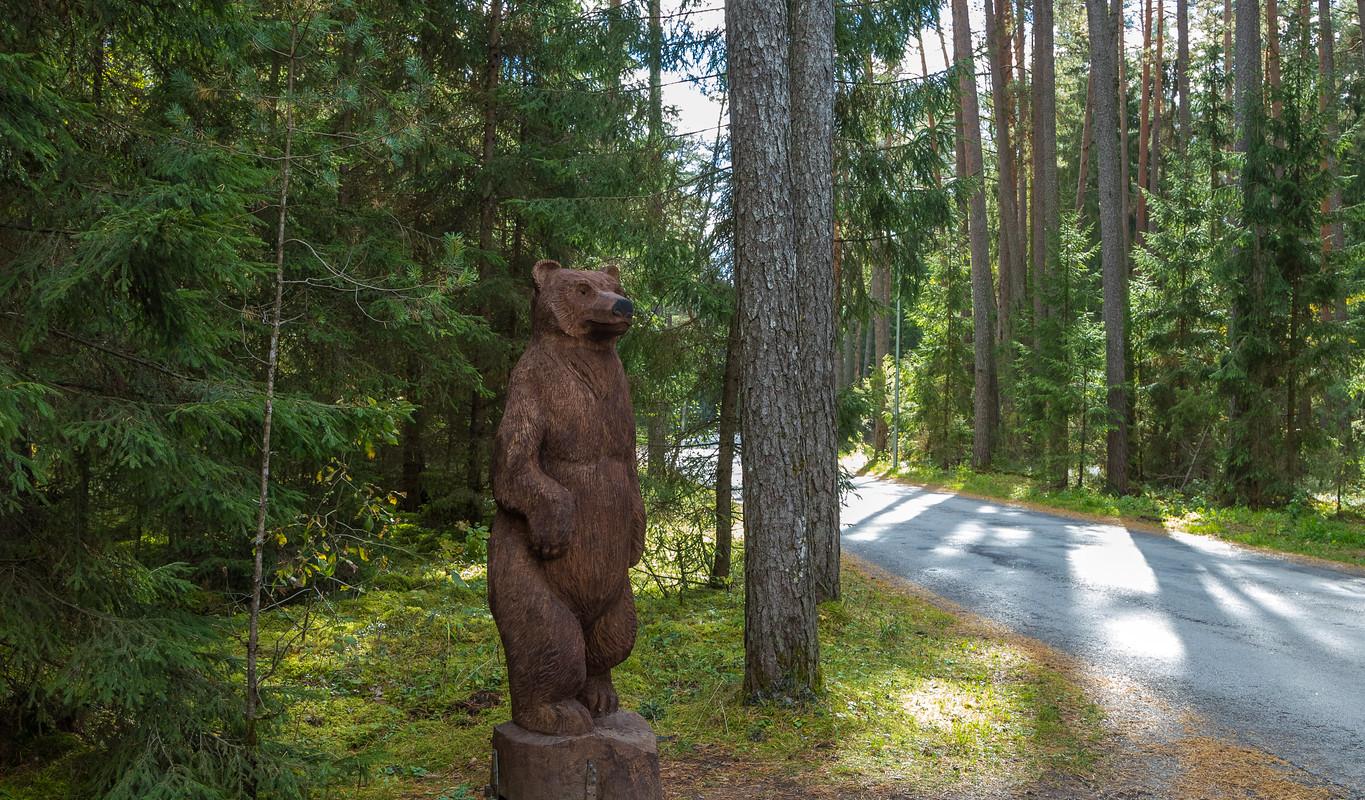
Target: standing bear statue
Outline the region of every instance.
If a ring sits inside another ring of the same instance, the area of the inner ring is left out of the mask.
[[[493,776],[496,796],[514,800],[549,798],[645,798],[659,796],[657,750],[653,733],[638,715],[620,711],[611,673],[633,649],[637,624],[629,573],[644,551],[645,515],[637,471],[634,415],[627,380],[615,346],[631,325],[633,310],[614,265],[598,271],[569,269],[547,259],[533,266],[532,339],[509,377],[506,408],[494,444],[492,480],[497,509],[489,545],[489,600],[506,655],[513,723],[495,730]]]

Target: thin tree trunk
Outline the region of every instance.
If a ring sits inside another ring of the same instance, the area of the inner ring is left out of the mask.
[[[998,399],[996,395],[993,326],[995,312],[987,231],[986,201],[982,182],[983,166],[979,111],[967,0],[952,0],[954,58],[958,73],[958,96],[962,117],[960,132],[963,143],[963,177],[976,187],[969,200],[968,224],[970,247],[974,342],[974,421],[972,467],[984,471],[991,465],[995,437],[994,422],[998,414]]]
[[[1279,118],[1282,112],[1282,103],[1279,96],[1280,76],[1279,19],[1277,0],[1265,0],[1266,51],[1265,58],[1266,82],[1271,98],[1271,118]]]
[[[1056,144],[1056,107],[1053,0],[1034,0],[1033,97],[1033,180],[1032,255],[1035,328],[1035,351],[1039,354],[1036,369],[1041,376],[1054,372],[1044,354],[1057,352],[1056,342],[1046,341],[1044,326],[1055,312],[1047,298],[1060,234],[1060,204]],[[1066,477],[1066,418],[1050,403],[1044,410],[1044,419],[1050,420],[1047,441],[1044,445],[1047,471],[1059,484],[1064,484]]]
[[[1087,80],[1087,93],[1083,113],[1082,139],[1078,167],[1078,176],[1074,210],[1078,215],[1084,210],[1086,193],[1088,186],[1088,171],[1091,158],[1091,153],[1093,138],[1092,126],[1094,94],[1094,86],[1093,75],[1088,75]]]
[[[1126,492],[1128,463],[1125,340],[1127,273],[1122,225],[1123,191],[1120,166],[1119,115],[1115,106],[1119,98],[1117,74],[1119,54],[1113,46],[1120,23],[1106,0],[1086,0],[1091,56],[1091,74],[1096,86],[1094,105],[1103,289],[1103,316],[1106,333],[1106,377],[1110,429],[1107,441],[1107,482],[1112,491]]]
[[[1233,63],[1235,57],[1233,43],[1234,16],[1232,0],[1224,0],[1223,17],[1223,49],[1225,74],[1236,68]],[[1233,86],[1231,81],[1225,87],[1225,101],[1231,105],[1233,99]],[[1360,0],[1361,3],[1365,4],[1365,0]]]
[[[479,259],[478,266],[480,279],[491,278],[495,263],[493,256],[495,225],[499,202],[493,177],[492,163],[496,155],[498,112],[496,97],[500,82],[502,67],[501,39],[503,0],[490,0],[483,83],[483,109],[481,155],[484,185],[481,190],[478,232]],[[470,401],[469,438],[465,475],[468,500],[466,515],[472,519],[480,513],[478,499],[484,491],[483,474],[484,402],[478,392],[472,392]]]
[[[1029,259],[1029,188],[1031,176],[1026,166],[1030,163],[1033,144],[1029,92],[1024,89],[1028,74],[1025,65],[1026,58],[1025,19],[1026,11],[1025,0],[1016,0],[1013,27],[1015,64],[1015,75],[1011,89],[1017,100],[1016,133],[1016,179],[1017,203],[1016,239],[1020,242],[1018,284],[1022,293],[1025,289]]]
[[[1189,21],[1188,0],[1176,0],[1177,30],[1177,50],[1176,85],[1178,96],[1178,129],[1177,138],[1178,150],[1182,156],[1187,152],[1187,147],[1192,133],[1191,124],[1191,110],[1189,68],[1190,61],[1189,42]]]
[[[1121,180],[1123,256],[1126,265],[1129,244],[1131,239],[1130,226],[1132,219],[1132,184],[1130,170],[1130,157],[1131,153],[1128,116],[1128,100],[1126,74],[1124,0],[1113,0],[1113,13],[1116,18],[1116,54],[1118,61],[1118,117],[1121,152],[1119,175]]]
[[[840,597],[840,557],[835,358],[834,202],[833,175],[835,20],[834,0],[794,0],[790,43],[791,149],[799,306],[802,322],[799,327],[802,371],[798,373],[803,383],[803,472],[806,512],[811,545],[812,575],[817,602]]]
[[[1143,0],[1143,7],[1140,98],[1139,113],[1138,170],[1137,179],[1136,232],[1139,243],[1146,230],[1147,214],[1147,194],[1150,189],[1149,171],[1150,159],[1150,126],[1149,115],[1151,107],[1151,54],[1153,15],[1153,0]]]
[[[739,264],[742,356],[740,411],[744,451],[742,458],[745,544],[745,696],[752,701],[786,698],[804,699],[818,692],[821,685],[816,605],[810,562],[811,545],[802,482],[802,393],[791,391],[791,378],[807,368],[801,361],[796,235],[793,220],[790,142],[789,32],[787,4],[752,0],[731,0],[726,5],[726,41],[729,64],[736,260]]]
[[[873,450],[879,456],[887,451],[889,432],[887,423],[886,358],[890,351],[891,312],[890,307],[892,278],[887,260],[884,256],[873,265],[872,285],[876,306],[876,316],[873,322],[873,333],[872,386],[876,402],[873,426]]]
[[[287,66],[284,119],[285,135],[283,153],[280,163],[280,185],[275,247],[274,292],[270,316],[270,341],[267,354],[259,476],[259,487],[255,531],[252,550],[253,562],[245,672],[245,744],[253,754],[258,745],[259,693],[259,622],[264,585],[263,566],[269,503],[273,414],[282,314],[287,215],[292,163],[292,149],[295,126],[293,106],[298,27],[296,22],[291,28],[290,49]],[[248,789],[248,794],[255,796],[254,782]]]
[[[1322,210],[1326,219],[1322,232],[1324,272],[1332,270],[1331,253],[1343,251],[1345,244],[1344,224],[1339,217],[1342,202],[1335,148],[1339,133],[1338,105],[1334,54],[1335,50],[1331,0],[1318,0],[1319,20],[1319,62],[1321,91],[1319,109],[1325,119],[1324,126],[1329,147],[1324,167],[1332,179],[1332,186],[1324,200]],[[1347,319],[1344,286],[1332,308],[1325,305],[1320,314],[1324,320]],[[1365,0],[1360,1],[1365,9]]]
[[[1016,224],[1018,219],[1014,155],[1009,122],[1011,102],[1007,86],[1009,67],[1009,41],[1004,18],[1008,0],[1001,0],[1002,10],[997,14],[992,0],[985,0],[985,18],[991,78],[995,145],[998,166],[997,201],[999,216],[999,296],[996,338],[1004,346],[1013,339],[1014,310],[1019,302],[1022,288],[1018,280],[1021,243],[1017,235]]]
[[[740,343],[739,330],[740,312],[737,307],[732,314],[727,337],[726,359],[723,377],[718,429],[719,440],[715,487],[715,550],[710,577],[710,585],[717,587],[728,585],[732,563],[733,518],[733,465],[736,435],[738,424],[738,402],[740,359]]]
[[[1156,196],[1160,190],[1161,158],[1161,137],[1163,114],[1164,90],[1163,84],[1164,62],[1164,0],[1157,0],[1155,45],[1153,65],[1152,120],[1150,130],[1148,192]],[[1149,216],[1146,221],[1145,232],[1151,232],[1153,227]]]
[[[1034,310],[1037,326],[1049,313],[1044,298],[1050,259],[1050,250],[1055,246],[1059,229],[1059,194],[1056,151],[1056,111],[1055,62],[1053,48],[1053,0],[1034,0],[1034,39],[1032,89],[1033,180],[1032,255]]]

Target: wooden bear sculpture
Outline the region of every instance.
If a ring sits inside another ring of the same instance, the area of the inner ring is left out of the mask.
[[[637,625],[628,569],[642,558],[646,522],[636,467],[634,418],[627,381],[615,344],[630,326],[634,306],[623,292],[615,266],[598,271],[567,270],[552,260],[535,264],[531,341],[510,376],[505,414],[496,435],[492,479],[497,509],[489,545],[489,601],[506,652],[513,721],[524,729],[550,735],[577,735],[593,730],[593,717],[613,714],[619,705],[610,672],[632,652]]]

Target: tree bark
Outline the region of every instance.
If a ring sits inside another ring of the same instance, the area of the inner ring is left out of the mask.
[[[1279,96],[1280,81],[1280,57],[1277,0],[1265,0],[1266,51],[1265,56],[1266,84],[1271,94],[1271,118],[1279,118],[1282,112],[1282,103]]]
[[[1093,117],[1094,87],[1093,75],[1088,75],[1087,80],[1087,94],[1083,111],[1082,137],[1078,170],[1078,176],[1074,210],[1078,215],[1084,210],[1086,193],[1088,186],[1088,172],[1093,139],[1092,121]]]
[[[1000,0],[1003,9],[997,14],[992,0],[984,0],[985,18],[991,78],[995,147],[998,167],[997,204],[999,214],[998,247],[999,269],[999,295],[996,339],[1004,346],[1013,339],[1014,312],[1021,299],[1022,285],[1019,274],[1022,268],[1021,244],[1017,229],[1018,216],[1014,154],[1009,123],[1011,102],[1007,86],[1007,75],[1010,70],[1009,53],[1009,38],[1005,23],[1005,6],[1010,0]]]
[[[1147,194],[1150,190],[1150,142],[1151,130],[1150,113],[1152,105],[1151,95],[1153,4],[1153,0],[1144,0],[1144,10],[1142,34],[1140,103],[1139,113],[1138,174],[1138,200],[1136,210],[1136,227],[1137,237],[1140,242],[1147,227]]]
[[[973,409],[974,421],[972,467],[976,470],[987,470],[991,465],[995,436],[994,423],[998,413],[998,399],[996,395],[993,327],[995,312],[988,241],[979,111],[967,0],[952,0],[954,59],[958,74],[958,97],[962,116],[960,134],[963,144],[963,178],[974,186],[969,202],[968,222],[974,334],[974,390]]]
[[[1154,195],[1160,192],[1161,158],[1161,134],[1163,123],[1164,88],[1163,84],[1164,68],[1164,0],[1157,0],[1156,28],[1153,61],[1152,121],[1150,128],[1148,192]],[[1149,233],[1153,228],[1149,216],[1144,231]]]
[[[1106,373],[1110,430],[1107,439],[1107,484],[1112,491],[1126,492],[1128,463],[1125,340],[1127,274],[1123,230],[1123,187],[1121,182],[1118,100],[1118,60],[1120,55],[1113,46],[1120,22],[1106,0],[1086,0],[1091,58],[1091,75],[1096,87],[1094,104],[1103,290],[1103,317],[1106,333]]]
[[[801,360],[796,234],[793,223],[790,141],[789,30],[787,4],[752,0],[732,0],[726,4],[726,39],[732,108],[731,127],[736,257],[740,276],[741,411],[745,546],[745,696],[752,701],[813,696],[821,686],[816,606],[811,571],[811,540],[802,479],[802,397],[791,389],[791,379],[808,367]]]
[[[1034,38],[1032,88],[1033,179],[1032,260],[1035,326],[1049,314],[1045,299],[1051,251],[1055,247],[1060,226],[1059,213],[1059,194],[1056,149],[1056,107],[1055,68],[1052,0],[1035,0],[1033,34]]]
[[[1323,201],[1322,211],[1327,218],[1322,230],[1323,270],[1331,270],[1330,253],[1343,251],[1345,244],[1344,224],[1339,217],[1342,201],[1335,148],[1339,133],[1338,105],[1334,54],[1334,33],[1331,0],[1318,0],[1319,22],[1319,65],[1321,90],[1319,108],[1325,120],[1324,126],[1329,147],[1324,168],[1332,178],[1332,187]],[[1344,287],[1332,307],[1324,306],[1321,313],[1323,320],[1347,319]]]
[[[793,195],[799,307],[803,323],[799,328],[803,370],[798,374],[803,384],[803,464],[814,586],[818,602],[840,597],[840,557],[835,356],[834,202],[833,177],[835,18],[834,0],[792,0],[790,70]]]
[[[1189,23],[1188,0],[1176,0],[1177,32],[1177,48],[1176,87],[1179,99],[1177,116],[1179,129],[1177,135],[1178,150],[1183,156],[1186,152],[1191,135],[1191,110],[1189,68],[1190,61],[1189,42]]]

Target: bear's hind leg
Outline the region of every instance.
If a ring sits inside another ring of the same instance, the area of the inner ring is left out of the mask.
[[[499,628],[507,661],[513,721],[523,729],[549,735],[575,735],[589,733],[593,728],[591,714],[577,698],[586,680],[584,639],[580,623],[567,606],[545,583],[543,570],[520,548],[499,548],[490,551],[490,603]],[[498,590],[503,586],[516,587],[504,593]]]
[[[611,669],[623,662],[633,649],[637,625],[633,597],[628,583],[619,597],[608,610],[585,630],[586,680],[577,697],[593,716],[605,716],[617,712],[619,700],[611,680]]]

